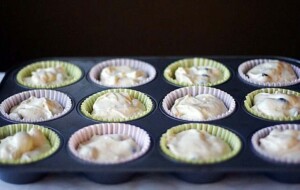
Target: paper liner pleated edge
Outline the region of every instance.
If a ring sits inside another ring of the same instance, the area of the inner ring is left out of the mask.
[[[269,93],[274,94],[272,93],[279,92],[285,94],[299,96],[300,98],[300,93],[298,92],[286,89],[278,88],[263,88],[261,89],[260,89],[253,91],[246,95],[246,97],[244,101],[244,106],[248,112],[260,118],[265,119],[276,121],[291,121],[300,120],[300,113],[298,116],[294,117],[275,117],[266,115],[262,113],[256,111],[252,109],[254,96],[258,94],[259,93]]]
[[[51,60],[47,61],[42,61],[33,63],[23,68],[17,73],[16,78],[17,81],[20,85],[31,88],[41,88],[50,89],[62,87],[76,83],[80,79],[83,74],[80,68],[77,66],[71,63],[66,62],[62,61]],[[67,72],[72,78],[63,82],[59,84],[44,85],[40,85],[32,84],[24,82],[24,78],[26,77],[30,77],[32,72],[35,71],[40,68],[46,68],[55,67],[57,66],[61,66],[65,68]]]
[[[235,109],[236,105],[235,101],[232,96],[225,92],[221,90],[215,88],[199,86],[193,86],[189,87],[184,87],[173,91],[166,95],[162,102],[162,107],[165,112],[169,115],[175,118],[188,121],[209,121],[218,120],[226,117],[233,113]],[[219,99],[224,103],[228,110],[228,111],[222,114],[212,118],[210,118],[206,120],[191,120],[183,119],[174,115],[171,111],[171,108],[174,104],[176,100],[177,99],[189,94],[189,95],[194,96],[201,94],[209,94],[215,96]]]
[[[210,59],[202,58],[189,58],[185,59],[182,59],[174,62],[167,66],[164,71],[164,76],[166,80],[175,85],[178,86],[184,87],[189,86],[194,86],[197,84],[192,84],[192,85],[180,82],[176,80],[174,75],[177,68],[181,66],[182,67],[202,66],[209,66],[214,67],[220,69],[223,75],[223,78],[213,83],[209,83],[199,85],[201,86],[215,86],[223,83],[229,80],[231,74],[227,67],[221,63],[218,62]]]
[[[97,164],[117,164],[131,161],[137,159],[143,155],[149,150],[151,142],[149,134],[144,130],[140,128],[133,125],[121,123],[104,123],[100,124],[96,124],[85,127],[75,132],[70,138],[68,143],[68,147],[72,154],[78,158],[87,162]],[[86,158],[78,154],[77,148],[80,143],[88,141],[93,135],[105,135],[107,134],[115,134],[126,135],[132,138],[142,149],[138,152],[134,153],[131,157],[119,160],[120,161],[114,162],[115,161],[100,162]]]
[[[24,131],[28,132],[31,128],[35,127],[39,129],[46,136],[49,141],[51,146],[50,150],[42,154],[41,154],[34,158],[28,161],[27,160],[23,161],[19,159],[15,160],[1,160],[0,158],[0,164],[27,164],[39,161],[49,157],[50,156],[56,152],[60,146],[61,142],[61,141],[58,135],[53,131],[43,126],[31,124],[27,124],[23,123],[24,124],[14,124],[3,126],[0,127],[0,139],[2,139],[8,136],[11,136],[18,132]]]
[[[84,100],[80,106],[80,110],[82,114],[91,119],[99,121],[108,122],[122,122],[134,120],[141,118],[148,114],[152,111],[154,106],[152,100],[145,94],[141,92],[129,89],[125,89],[119,88],[121,89],[111,89],[102,91],[94,94],[88,97]],[[109,93],[110,92],[126,92],[134,98],[135,98],[142,102],[146,108],[146,110],[140,113],[134,115],[128,118],[113,119],[109,119],[101,117],[99,117],[91,115],[93,107],[93,105],[99,96]]]
[[[71,110],[72,106],[72,101],[69,97],[69,96],[61,92],[53,90],[41,89],[39,90],[35,90],[25,91],[14,95],[9,97],[2,102],[0,106],[0,111],[1,113],[4,117],[13,121],[20,122],[30,122],[34,123],[37,122],[41,122],[55,119],[61,117],[66,114]],[[57,114],[52,117],[48,119],[31,120],[10,118],[9,114],[10,110],[13,106],[15,106],[19,104],[23,101],[29,98],[31,97],[29,96],[34,96],[38,98],[42,98],[42,97],[57,101],[60,105],[64,108],[62,113]]]
[[[145,62],[137,60],[131,59],[110,59],[112,60],[108,60],[98,63],[97,65],[93,66],[89,73],[89,77],[91,81],[99,85],[114,88],[124,88],[135,87],[143,85],[150,82],[154,79],[156,75],[156,71],[154,67],[151,65]],[[110,67],[108,66],[128,66],[134,69],[144,71],[149,76],[144,80],[140,81],[138,84],[132,85],[110,85],[110,86],[103,84],[99,78],[100,78],[100,74],[102,70],[106,67]]]
[[[292,64],[290,64],[285,62],[283,63],[291,65],[292,68],[297,76],[297,79],[292,81],[286,82],[266,82],[268,83],[254,81],[250,79],[246,76],[246,74],[249,70],[258,65],[269,61],[278,61],[274,59],[256,59],[254,60],[250,60],[243,63],[238,67],[238,72],[240,77],[245,81],[251,84],[260,86],[265,87],[281,87],[294,85],[300,83],[300,68]]]
[[[240,151],[242,147],[242,143],[240,139],[237,135],[230,131],[221,127],[213,125],[208,124],[196,123],[187,123],[189,124],[184,124],[173,127],[167,130],[167,132],[162,135],[160,139],[160,147],[164,154],[165,154],[172,159],[176,161],[192,164],[212,164],[225,161],[230,159],[237,155]],[[202,130],[207,132],[210,134],[220,138],[226,142],[230,147],[232,151],[229,153],[217,158],[204,160],[190,160],[183,157],[174,155],[168,148],[167,145],[167,137],[189,129],[193,129]]]
[[[265,158],[272,161],[281,163],[294,164],[299,164],[300,162],[300,158],[299,160],[295,160],[291,159],[277,157],[270,154],[265,150],[260,147],[259,142],[260,139],[266,137],[272,130],[277,129],[281,130],[281,131],[290,129],[292,130],[296,130],[300,131],[300,124],[278,124],[280,125],[276,125],[264,128],[259,130],[253,134],[251,139],[251,143],[255,151]]]

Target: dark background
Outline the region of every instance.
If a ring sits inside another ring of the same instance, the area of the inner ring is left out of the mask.
[[[132,1],[128,0],[92,1],[85,0],[75,1],[47,1],[42,0],[32,1],[0,0],[0,19],[1,23],[0,34],[0,70],[6,70],[27,60],[52,56],[137,56],[186,55],[276,55],[300,58],[300,16],[297,1],[265,1],[261,2],[235,1],[183,1]]]

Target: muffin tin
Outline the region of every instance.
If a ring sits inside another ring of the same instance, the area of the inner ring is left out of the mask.
[[[90,119],[84,116],[80,111],[80,106],[83,101],[91,95],[111,88],[105,87],[92,82],[89,77],[89,72],[93,66],[102,61],[112,59],[111,57],[94,57],[76,58],[59,57],[43,59],[41,60],[57,60],[69,62],[77,66],[82,70],[83,76],[80,80],[73,84],[53,89],[67,94],[71,98],[73,105],[70,111],[63,116],[52,120],[35,123],[49,128],[58,133],[61,140],[61,145],[56,153],[47,158],[37,162],[19,165],[0,164],[0,178],[5,181],[12,183],[28,183],[36,181],[48,173],[68,172],[73,173],[82,173],[88,178],[99,183],[112,184],[124,182],[130,179],[136,174],[148,172],[172,174],[186,181],[194,183],[207,183],[219,180],[227,173],[264,173],[274,179],[282,182],[293,183],[300,183],[300,164],[284,164],[264,159],[254,151],[251,142],[252,135],[257,131],[263,128],[270,126],[289,123],[294,124],[300,124],[300,121],[281,122],[268,120],[256,117],[246,111],[244,107],[244,101],[247,94],[255,90],[260,89],[260,87],[249,84],[239,77],[238,72],[238,66],[245,61],[253,59],[277,59],[285,61],[298,66],[300,62],[294,59],[282,57],[265,57],[261,56],[251,57],[238,57],[212,56],[207,58],[215,60],[225,65],[230,71],[231,75],[228,81],[219,85],[213,87],[228,93],[234,98],[236,105],[234,112],[227,117],[218,120],[202,122],[219,126],[228,130],[238,135],[242,142],[242,148],[238,155],[230,159],[223,162],[211,164],[193,164],[181,163],[170,158],[161,151],[160,146],[160,138],[169,128],[186,123],[192,123],[183,120],[175,119],[164,112],[162,108],[162,101],[167,94],[179,87],[168,82],[163,76],[164,69],[170,64],[174,62],[187,57],[130,57],[153,65],[156,70],[156,76],[153,81],[143,85],[130,88],[144,93],[150,97],[153,102],[154,106],[153,110],[147,115],[138,119],[126,122],[124,122],[142,128],[150,135],[151,143],[149,151],[138,159],[125,163],[106,165],[95,164],[86,162],[75,157],[68,148],[68,142],[70,137],[81,128],[101,122]],[[31,61],[19,67],[14,69],[7,73],[0,86],[0,100],[1,102],[7,98],[21,92],[31,90],[33,90],[18,84],[16,78],[17,73],[26,65],[35,62]],[[0,121],[1,126],[17,123],[7,119],[1,114]],[[299,91],[299,84],[289,86],[283,88],[295,91]]]

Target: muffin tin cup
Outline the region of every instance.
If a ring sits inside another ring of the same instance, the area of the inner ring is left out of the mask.
[[[28,65],[22,69],[17,73],[16,79],[19,84],[26,87],[31,88],[43,88],[50,89],[62,87],[72,84],[76,82],[81,78],[83,74],[80,68],[73,64],[67,62],[51,60],[52,61],[42,61],[38,62]],[[42,69],[46,68],[57,67],[57,66],[61,66],[65,69],[68,76],[70,76],[70,79],[68,79],[59,84],[40,85],[32,84],[28,83],[24,81],[24,78],[29,77],[33,74],[31,73],[35,71],[38,69]]]
[[[6,165],[12,167],[18,167],[25,164],[27,165],[38,161],[43,160],[49,157],[57,151],[60,146],[61,142],[59,136],[53,131],[45,127],[37,125],[29,124],[12,124],[10,125],[2,126],[0,129],[0,139],[2,139],[8,136],[11,136],[18,132],[24,131],[28,131],[32,128],[36,128],[40,130],[46,136],[49,141],[51,145],[51,149],[45,153],[41,154],[34,158],[28,161],[21,161],[20,159],[14,160],[1,160],[0,158],[0,165]],[[38,171],[34,172],[30,172],[25,170],[21,172],[17,172],[12,169],[11,171],[1,172],[0,173],[0,179],[9,183],[19,184],[23,184],[32,183],[39,180],[45,176],[47,174],[44,172],[40,172]]]
[[[56,119],[66,114],[71,110],[72,106],[72,100],[65,94],[61,92],[53,90],[39,89],[41,90],[35,90],[25,91],[14,95],[6,99],[1,103],[0,107],[0,111],[3,116],[7,119],[17,122],[29,122],[33,123],[46,121]],[[54,115],[54,116],[48,119],[44,119],[42,118],[37,120],[29,119],[21,119],[13,118],[9,115],[11,108],[18,105],[23,101],[30,98],[32,96],[34,96],[38,98],[47,98],[51,100],[57,101],[64,109],[63,109],[62,113]]]
[[[85,127],[75,132],[70,138],[68,143],[68,147],[72,154],[80,159],[89,163],[106,165],[113,164],[119,164],[137,159],[143,155],[147,152],[150,146],[150,137],[146,131],[138,127],[132,125],[121,123],[105,123],[101,124],[96,124]],[[92,136],[97,135],[107,135],[109,134],[114,134],[125,135],[130,137],[141,147],[140,151],[135,153],[131,156],[127,158],[121,159],[118,161],[114,161],[100,162],[86,158],[78,154],[77,147],[78,149],[79,144],[88,141]]]
[[[300,115],[299,115],[295,117],[275,117],[266,115],[262,113],[256,111],[251,108],[255,105],[253,105],[254,97],[259,93],[268,93],[273,94],[277,92],[285,94],[299,96],[300,98],[300,93],[298,92],[286,89],[274,88],[262,88],[264,89],[259,89],[252,92],[248,94],[247,95],[244,101],[244,106],[247,111],[257,117],[264,119],[275,121],[279,121],[283,122],[300,120]]]
[[[190,124],[185,124],[173,127],[163,134],[160,140],[160,147],[163,153],[176,162],[190,164],[200,165],[215,164],[220,162],[224,162],[232,158],[238,154],[242,147],[242,143],[238,136],[231,132],[223,128],[216,126],[207,124],[195,123],[188,123]],[[226,142],[231,147],[232,151],[229,153],[221,157],[213,159],[201,160],[194,160],[192,161],[182,157],[174,155],[167,147],[167,140],[168,136],[177,134],[178,133],[190,129],[195,129],[205,131],[212,135],[216,136],[220,138]],[[216,171],[194,171],[186,172],[174,172],[173,175],[178,178],[187,182],[192,183],[198,184],[211,183],[221,180],[225,176],[226,172]]]
[[[180,172],[176,173],[173,173],[173,175],[179,179],[180,179],[189,183],[199,184],[203,184],[212,183],[222,180],[225,176],[226,174],[223,172],[209,172],[209,174],[206,172]]]
[[[33,183],[40,180],[48,174],[41,172],[20,172],[16,173],[15,171],[10,171],[8,172],[4,172],[6,173],[0,172],[0,179],[8,183],[19,184],[26,184]]]
[[[214,88],[198,86],[192,86],[190,87],[186,87],[175,90],[166,95],[162,102],[162,107],[165,112],[170,116],[181,120],[190,121],[209,121],[218,120],[227,117],[234,112],[236,105],[235,101],[232,96],[225,92],[221,90]],[[200,94],[209,94],[214,96],[221,100],[225,105],[228,110],[227,112],[221,114],[216,116],[216,117],[209,118],[205,120],[200,120],[202,119],[196,120],[191,120],[183,119],[177,116],[171,112],[171,109],[177,99],[186,96],[184,95],[188,95],[195,96]]]
[[[291,184],[295,184],[300,182],[300,174],[299,172],[295,172],[292,171],[288,172],[269,172],[265,173],[266,176],[273,180],[283,183]]]
[[[207,83],[200,86],[215,86],[223,83],[227,81],[230,77],[230,72],[227,67],[220,63],[216,61],[210,59],[202,58],[191,58],[189,59],[182,59],[175,62],[167,66],[164,71],[164,76],[166,80],[174,85],[183,87],[188,86],[193,86],[197,84],[189,84],[181,82],[178,82],[175,77],[175,71],[180,67],[188,68],[194,66],[208,66],[213,67],[218,69],[222,72],[223,78],[213,83]]]
[[[150,137],[147,132],[140,128],[132,125],[120,123],[104,123],[102,124],[96,124],[85,127],[77,131],[73,134],[69,140],[68,144],[68,148],[73,155],[80,161],[86,162],[87,164],[106,165],[111,165],[124,164],[131,161],[138,159],[145,154],[149,150],[151,142]],[[88,141],[92,136],[97,135],[107,135],[110,134],[114,134],[125,135],[130,137],[141,147],[140,151],[135,153],[131,156],[127,158],[121,159],[118,161],[114,161],[100,162],[95,160],[89,159],[79,154],[78,153],[77,148],[79,144]],[[132,178],[136,174],[132,172],[106,172],[104,173],[100,171],[98,172],[84,172],[83,175],[89,179],[95,182],[103,184],[117,184],[126,182]]]
[[[110,90],[105,90],[90,96],[83,101],[80,107],[80,110],[83,115],[89,118],[97,121],[110,122],[122,122],[134,120],[144,117],[152,111],[154,106],[152,101],[148,96],[141,92],[129,89],[108,89]],[[146,110],[140,113],[133,114],[131,117],[125,118],[120,118],[110,119],[92,115],[93,107],[94,104],[98,97],[110,92],[116,92],[120,93],[121,92],[125,92],[129,94],[132,97],[139,100],[145,106]]]
[[[278,163],[293,164],[298,164],[300,163],[300,159],[298,160],[287,159],[287,158],[276,157],[269,154],[263,149],[260,147],[259,142],[260,139],[266,137],[272,130],[277,129],[281,131],[290,129],[291,130],[295,130],[300,131],[300,124],[279,124],[281,125],[277,125],[273,126],[264,128],[254,133],[251,139],[251,143],[255,151],[256,152],[261,156],[266,159],[272,162]]]
[[[213,164],[221,162],[223,162],[232,158],[238,154],[242,147],[242,143],[238,136],[236,135],[232,132],[228,130],[214,125],[199,123],[187,123],[189,124],[184,124],[173,127],[169,129],[161,136],[160,143],[160,147],[164,154],[175,161],[184,163],[201,165],[204,164]],[[216,158],[212,158],[204,160],[190,160],[183,157],[185,156],[178,156],[172,153],[167,146],[168,140],[169,137],[177,134],[183,131],[189,130],[190,129],[195,129],[199,130],[204,131],[223,140],[224,141],[229,145],[232,150],[232,151],[228,153]]]
[[[45,153],[41,154],[34,158],[30,160],[22,160],[18,159],[14,160],[4,160],[0,159],[0,164],[9,165],[16,165],[33,163],[46,158],[50,156],[55,152],[57,151],[60,145],[60,139],[58,135],[53,131],[45,127],[38,125],[31,124],[27,124],[23,123],[25,124],[13,124],[0,127],[0,139],[2,139],[6,137],[11,136],[17,133],[18,132],[27,132],[32,128],[36,128],[40,130],[47,138],[49,141],[51,145],[51,149]]]
[[[264,128],[259,130],[252,135],[251,142],[254,151],[261,157],[267,161],[277,164],[285,164],[290,165],[299,164],[300,160],[294,160],[283,158],[276,157],[269,154],[259,146],[259,140],[262,138],[266,137],[272,130],[277,129],[282,130],[288,130],[288,129],[292,130],[296,130],[300,131],[300,125],[298,124],[280,124],[273,126]],[[289,171],[291,172],[265,172],[266,176],[267,176],[272,179],[283,183],[299,183],[300,181],[300,177],[299,172],[295,172]]]
[[[93,67],[92,68],[89,73],[89,78],[90,78],[92,82],[99,85],[114,88],[128,88],[140,86],[150,82],[154,79],[156,75],[156,71],[154,67],[151,65],[145,62],[137,60],[131,59],[111,59],[99,63]],[[136,70],[140,70],[145,72],[148,76],[147,78],[134,85],[107,85],[103,84],[100,79],[100,75],[103,69],[112,66],[128,66]]]
[[[119,184],[128,182],[129,181],[136,175],[136,173],[126,172],[105,172],[105,174],[96,172],[88,172],[83,174],[86,178],[97,183],[111,185]]]
[[[300,68],[294,65],[290,64],[292,68],[297,76],[297,79],[292,81],[286,82],[269,82],[263,83],[265,82],[260,82],[254,81],[250,79],[246,76],[246,74],[249,70],[258,65],[271,61],[277,61],[273,59],[253,59],[255,60],[250,60],[243,63],[238,67],[238,72],[240,77],[245,81],[250,84],[265,87],[281,87],[294,85],[300,83]],[[285,63],[288,64],[290,63]]]

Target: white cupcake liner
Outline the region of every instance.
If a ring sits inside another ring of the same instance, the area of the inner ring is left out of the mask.
[[[254,67],[260,64],[271,61],[278,61],[280,60],[270,59],[256,59],[254,60],[250,60],[245,62],[240,65],[239,64],[238,71],[239,75],[242,79],[251,84],[260,86],[269,87],[278,87],[289,86],[294,85],[300,83],[300,68],[294,65],[283,61],[285,63],[291,65],[292,68],[297,76],[297,79],[289,82],[260,82],[254,81],[248,78],[246,75],[247,72]]]
[[[265,158],[269,159],[270,160],[276,162],[292,164],[299,164],[300,162],[300,160],[294,160],[285,158],[275,157],[271,155],[259,146],[259,140],[262,138],[266,137],[272,130],[277,129],[281,130],[286,130],[290,129],[292,130],[296,130],[300,131],[300,124],[278,124],[280,125],[276,125],[268,127],[261,129],[254,133],[251,139],[251,142],[253,147],[256,152]]]
[[[173,117],[181,120],[190,121],[209,121],[218,120],[226,117],[233,113],[235,109],[236,105],[235,101],[232,96],[225,92],[221,90],[214,88],[199,86],[192,86],[190,87],[186,87],[175,90],[166,95],[162,102],[162,107],[165,112],[169,115]],[[209,94],[214,96],[220,99],[224,103],[228,110],[228,111],[224,113],[213,118],[210,118],[206,120],[191,120],[183,119],[174,115],[171,111],[171,109],[177,99],[189,94],[189,95],[194,96],[201,94]]]
[[[68,143],[68,147],[72,154],[79,158],[83,160],[91,163],[108,165],[109,164],[115,164],[127,162],[138,158],[145,154],[148,150],[150,146],[150,137],[146,131],[136,126],[122,123],[103,123],[101,124],[96,124],[85,127],[75,132],[71,137]],[[97,161],[86,158],[78,154],[77,148],[80,143],[87,141],[94,135],[106,135],[109,134],[115,134],[126,135],[132,138],[142,149],[138,152],[134,153],[131,157],[127,158],[121,160],[116,162],[112,161],[102,162]]]
[[[92,82],[96,83],[96,84],[108,87],[116,88],[116,87],[120,88],[133,87],[139,86],[147,83],[151,81],[155,78],[156,74],[156,72],[155,68],[151,65],[145,62],[137,60],[131,59],[112,59],[110,60],[104,61],[99,63],[93,67],[92,68],[89,73],[89,78],[90,78]],[[109,66],[127,66],[132,67],[132,68],[137,70],[141,70],[147,73],[148,77],[146,79],[135,85],[113,85],[107,86],[109,85],[104,85],[100,80],[100,74],[103,69]]]
[[[53,90],[49,90],[41,89],[39,90],[35,90],[25,91],[11,96],[3,101],[0,106],[0,111],[1,113],[4,117],[13,121],[20,122],[29,122],[33,123],[46,121],[55,119],[60,117],[64,115],[71,110],[72,106],[72,102],[70,98],[65,94],[61,92]],[[19,104],[23,101],[29,98],[31,97],[29,96],[34,96],[38,98],[42,98],[42,97],[57,101],[60,105],[64,108],[62,113],[54,115],[52,118],[46,119],[33,120],[27,119],[19,119],[11,118],[9,115],[10,109],[14,106],[18,105]]]

